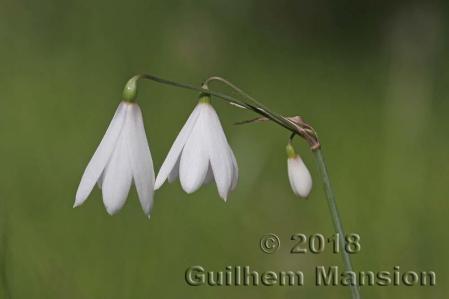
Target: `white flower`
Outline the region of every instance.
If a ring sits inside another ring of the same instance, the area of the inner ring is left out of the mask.
[[[312,187],[312,178],[310,173],[308,169],[301,158],[294,150],[291,144],[287,145],[288,165],[288,174],[291,187],[294,193],[300,197],[307,198],[311,191]]]
[[[137,103],[121,102],[103,138],[88,165],[83,175],[77,191],[74,207],[81,205],[88,197],[96,183],[102,189],[103,201],[108,213],[112,215],[122,208],[126,200],[132,181],[134,180],[140,203],[145,213],[149,216],[153,201],[154,185],[154,176],[153,163],[144,128],[141,110]]]
[[[226,201],[229,192],[235,188],[238,178],[238,169],[235,157],[228,143],[219,119],[207,96],[203,96],[193,111],[174,142],[157,176],[155,184],[155,189],[159,189],[167,179],[171,183],[179,176],[181,185],[184,191],[188,193],[195,192],[202,185],[214,180],[216,183],[219,195]]]

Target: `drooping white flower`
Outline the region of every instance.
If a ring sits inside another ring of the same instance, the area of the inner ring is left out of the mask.
[[[84,172],[76,194],[76,199],[73,207],[81,205],[88,197],[96,183],[102,189],[103,201],[108,213],[112,215],[122,208],[126,200],[132,181],[134,181],[138,195],[140,203],[145,213],[149,216],[153,201],[154,185],[155,178],[152,159],[146,136],[140,107],[135,103],[125,102],[121,102],[103,138]]]
[[[295,151],[292,145],[289,143],[287,147],[288,162],[287,160],[288,168],[288,174],[291,187],[294,193],[298,196],[305,198],[307,198],[311,191],[312,187],[312,178],[310,173],[308,169],[299,155]]]
[[[202,95],[199,102],[189,117],[173,144],[165,160],[158,173],[155,184],[155,189],[159,189],[167,179],[171,183],[179,176],[180,182],[184,192],[191,193],[199,189],[202,185],[215,180],[220,197],[226,201],[228,195],[236,186],[238,179],[238,168],[236,160],[232,150],[229,145],[217,114],[211,104],[208,96]]]

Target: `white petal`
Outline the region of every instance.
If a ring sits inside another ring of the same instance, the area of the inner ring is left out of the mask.
[[[122,130],[126,115],[126,108],[124,103],[122,102],[118,107],[112,120],[106,132],[94,154],[87,166],[85,170],[78,188],[74,205],[75,208],[80,205],[85,201],[103,172],[106,165],[110,159],[116,145],[117,140]]]
[[[178,157],[178,159],[175,165],[170,172],[168,176],[168,181],[169,183],[173,183],[178,177],[179,175],[179,171],[180,157]]]
[[[288,158],[288,174],[291,187],[296,195],[306,198],[309,195],[312,188],[312,178],[309,171],[304,163],[300,157],[296,156],[295,158]]]
[[[169,152],[158,173],[155,183],[155,190],[159,189],[163,184],[176,164],[180,156],[182,150],[188,138],[189,137],[198,117],[199,111],[199,105],[197,105],[191,114],[178,135],[173,144]]]
[[[234,174],[233,158],[225,135],[220,122],[218,116],[213,108],[210,104],[203,104],[205,107],[206,116],[205,121],[205,137],[204,139],[207,143],[207,147],[209,154],[211,166],[219,194],[226,202],[227,196],[230,190],[231,190]]]
[[[237,184],[238,180],[238,168],[236,160],[231,148],[229,146],[230,154],[232,155],[233,169],[233,176],[231,188],[231,191],[234,190]],[[206,176],[206,177],[203,184],[208,184],[215,181],[212,169],[210,163],[209,164],[208,170]]]
[[[103,171],[98,179],[97,184],[98,188],[101,189],[102,187],[103,182],[104,178],[104,171]]]
[[[210,164],[209,162],[207,173],[205,179],[203,183],[205,185],[211,183],[213,180],[214,182],[213,172]]]
[[[131,104],[128,120],[129,124],[124,128],[129,130],[124,132],[128,133],[128,152],[131,165],[132,174],[138,195],[142,208],[147,215],[149,215],[153,202],[154,185],[155,177],[152,158],[145,132],[142,115],[140,108],[137,104]]]
[[[129,137],[125,134],[128,129],[129,123],[127,120],[123,129],[111,158],[105,170],[103,183],[102,185],[103,201],[108,213],[112,215],[122,208],[126,200],[132,181],[132,172],[129,159],[128,147],[127,142]]]
[[[179,174],[181,185],[184,191],[188,193],[195,192],[203,183],[206,177],[209,164],[209,158],[207,150],[204,145],[204,111],[201,111],[188,139],[182,151],[179,169]]]
[[[231,187],[231,191],[232,191],[236,188],[238,180],[239,175],[238,172],[238,167],[236,159],[234,154],[231,148],[229,146],[229,150],[231,155],[233,167],[233,175]]]

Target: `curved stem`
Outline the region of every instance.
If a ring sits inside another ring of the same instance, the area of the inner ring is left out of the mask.
[[[229,81],[221,77],[217,76],[211,76],[213,77],[209,77],[203,84],[207,86],[210,82],[214,81],[218,81],[221,82],[230,87],[245,97],[249,99],[261,107],[265,107],[264,106],[263,104],[259,102],[247,93],[245,92]]]
[[[270,120],[283,127],[291,132],[290,143],[295,135],[299,135],[308,141],[315,156],[320,174],[323,180],[327,200],[335,230],[340,235],[339,239],[343,259],[346,271],[353,271],[351,260],[348,252],[344,250],[345,244],[345,233],[337,207],[334,193],[331,184],[325,161],[320,146],[317,134],[313,128],[301,120],[293,121],[292,119],[286,118],[276,113],[227,80],[220,77],[214,76],[209,78],[204,82],[203,87],[198,87],[165,79],[149,74],[140,74],[131,78],[126,85],[123,94],[124,100],[129,101],[134,101],[137,96],[137,81],[140,79],[146,79],[172,86],[191,90],[212,95],[240,108],[250,110]],[[213,81],[218,81],[223,83],[231,88],[238,93],[252,102],[251,104],[234,98],[224,94],[209,90],[208,84]],[[358,286],[351,286],[352,296],[353,299],[361,299]]]
[[[137,91],[136,85],[137,81],[141,79],[145,79],[149,80],[163,84],[185,89],[206,93],[213,95],[231,104],[237,105],[244,109],[252,110],[246,104],[232,97],[216,92],[211,91],[206,88],[193,86],[194,85],[187,84],[165,79],[149,74],[140,74],[131,78],[127,83],[124,90],[123,95],[124,99],[128,101],[134,101],[137,96]]]
[[[309,144],[312,150],[320,149],[320,144],[316,133],[314,129],[309,125],[304,122],[301,117],[285,117],[279,114],[274,112],[266,106],[235,85],[229,81],[221,77],[217,76],[212,76],[207,79],[204,84],[205,85],[213,81],[217,81],[223,83],[238,93],[252,102],[259,107],[258,113],[275,122],[286,128],[292,132],[290,139],[292,139],[296,135],[303,137]],[[248,122],[241,122],[241,124],[248,123],[255,120],[252,120]],[[292,126],[295,129],[291,129]]]
[[[3,293],[3,298],[7,299],[11,298],[8,283],[7,273],[6,266],[7,242],[7,238],[6,231],[7,233],[6,220],[6,215],[5,202],[1,206],[2,210],[0,222],[0,283],[1,293]]]
[[[251,97],[250,98],[257,105],[250,104],[227,95],[217,92],[208,89],[206,84],[205,88],[201,87],[197,87],[192,85],[165,79],[149,74],[139,74],[130,79],[125,86],[123,93],[124,100],[134,102],[137,96],[137,81],[141,79],[146,79],[163,84],[185,89],[206,93],[214,96],[240,108],[250,110],[258,114],[268,118],[279,125],[292,132],[297,132],[297,128],[290,122],[281,116],[274,113]],[[233,85],[236,88],[243,94],[248,97],[248,95]]]
[[[268,117],[277,123],[282,123],[281,125],[284,127],[289,127],[285,125],[285,121],[289,122],[289,121],[285,119],[285,118],[274,112],[266,106],[254,98],[231,82],[221,77],[217,76],[211,76],[203,83],[207,86],[209,82],[216,81],[223,83],[238,93],[245,97],[251,101],[266,113],[266,114],[261,114],[268,118],[267,114],[272,117]]]
[[[321,149],[314,150],[314,153],[320,174],[323,180],[326,197],[331,215],[334,227],[336,231],[339,235],[340,249],[341,247],[340,253],[341,252],[346,271],[353,271],[351,259],[349,253],[345,249],[346,236],[336,202],[334,192],[330,180],[325,160]],[[359,299],[361,298],[358,286],[351,285],[352,299]]]

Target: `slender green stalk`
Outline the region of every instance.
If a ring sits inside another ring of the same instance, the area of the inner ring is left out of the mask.
[[[270,116],[274,119],[279,122],[281,122],[285,121],[285,119],[274,112],[266,106],[244,91],[231,82],[230,81],[218,76],[212,76],[207,79],[204,84],[207,86],[207,84],[213,81],[217,81],[223,83],[238,93],[242,95],[251,101],[261,110]]]
[[[313,149],[321,176],[323,180],[327,200],[335,230],[339,235],[340,246],[346,272],[347,271],[353,271],[351,259],[349,254],[345,249],[345,233],[336,203],[335,196],[331,184],[325,161],[323,155],[322,151],[319,146],[318,148]],[[238,93],[242,95],[260,107],[265,111],[270,111],[270,109],[229,81],[220,77],[214,76],[205,81],[206,84],[212,81],[219,81],[230,87]],[[357,299],[361,298],[358,286],[351,286],[352,298]],[[277,113],[272,112],[273,118],[277,120],[284,118],[276,114]],[[290,138],[290,142],[296,134],[294,131]]]
[[[6,268],[6,260],[7,246],[6,225],[6,221],[5,204],[1,204],[1,210],[2,208],[0,223],[0,289],[1,287],[0,293],[4,296],[1,298],[9,299],[11,298],[9,289],[8,284]]]
[[[123,91],[123,98],[125,101],[134,102],[137,96],[137,84],[138,80],[143,79],[150,80],[155,82],[180,88],[206,93],[216,97],[230,104],[240,108],[252,111],[269,119],[288,130],[297,134],[297,129],[291,122],[272,112],[267,108],[260,106],[257,101],[250,97],[250,98],[255,104],[250,104],[221,93],[210,90],[206,87],[197,87],[189,84],[181,83],[165,79],[149,74],[138,74],[129,79]],[[244,91],[238,90],[239,94]],[[243,93],[246,98],[248,95]]]
[[[350,255],[345,249],[345,233],[336,203],[335,196],[331,184],[325,161],[320,147],[313,150],[316,157],[320,174],[324,182],[326,197],[329,207],[331,213],[331,217],[336,231],[339,235],[339,239],[342,256],[346,271],[353,271]],[[205,82],[206,84],[212,81],[218,81],[223,83],[228,86],[260,107],[265,111],[270,111],[270,109],[229,81],[220,77],[214,76],[209,78]],[[351,286],[352,297],[355,299],[361,299],[358,286]],[[274,119],[278,120],[283,118],[283,117],[271,111]],[[290,138],[290,142],[296,134],[294,131]]]
[[[339,235],[340,246],[346,272],[347,271],[353,271],[350,255],[345,249],[346,237],[336,203],[335,196],[331,184],[325,161],[320,146],[317,134],[313,128],[304,122],[294,122],[290,119],[276,113],[227,80],[220,77],[211,77],[205,81],[202,87],[198,87],[161,78],[148,74],[140,74],[131,78],[126,85],[123,94],[124,101],[135,101],[137,94],[137,81],[140,79],[146,79],[172,86],[201,92],[214,96],[240,108],[250,110],[270,120],[291,132],[290,140],[296,135],[303,137],[309,144],[316,157],[318,168],[324,183],[325,192],[333,223],[336,231]],[[218,81],[225,84],[244,97],[248,99],[251,103],[236,99],[224,94],[209,90],[207,84],[212,81]],[[351,286],[352,299],[361,299],[358,286]]]
[[[345,249],[345,233],[337,206],[333,189],[331,185],[326,163],[321,149],[314,150],[314,153],[320,174],[323,180],[326,197],[330,211],[335,230],[339,234],[340,248],[346,271],[353,271],[351,259],[349,253]],[[352,298],[357,299],[361,298],[358,286],[351,285]]]

